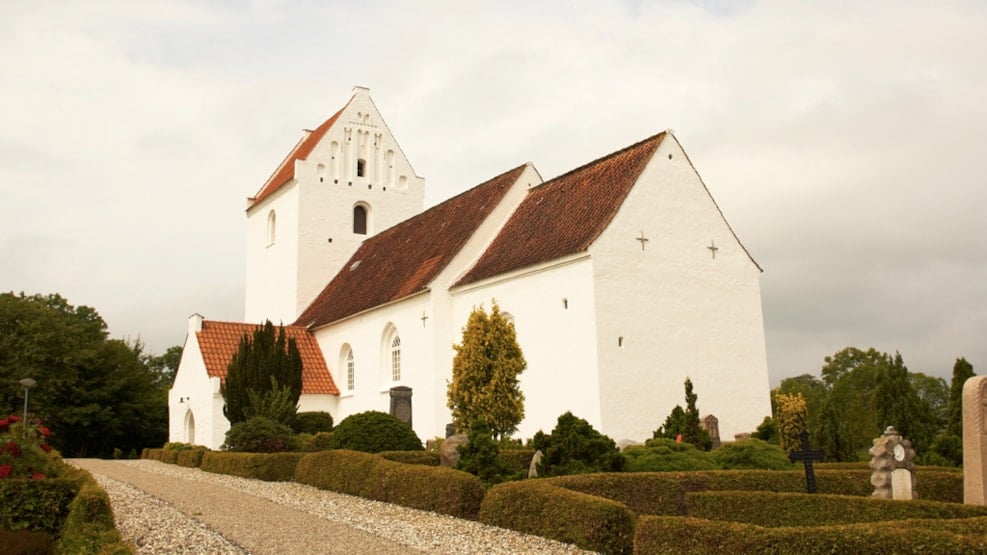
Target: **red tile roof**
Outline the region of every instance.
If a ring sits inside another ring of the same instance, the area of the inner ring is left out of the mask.
[[[522,268],[535,265],[585,251],[610,223],[647,164],[665,136],[663,132],[569,172],[530,190],[528,195],[478,261],[456,285],[464,285]]]
[[[208,375],[225,380],[228,366],[239,345],[243,335],[253,333],[260,325],[243,323],[203,321],[201,331],[195,332]],[[324,394],[339,395],[339,391],[329,371],[320,348],[313,334],[303,327],[285,326],[285,333],[290,338],[294,338],[300,353],[303,365],[302,376],[302,394]]]
[[[367,239],[342,269],[298,318],[294,325],[318,327],[374,307],[426,290],[434,278],[447,266],[520,176],[526,166],[522,165]]]
[[[300,140],[254,197],[249,197],[248,210],[275,192],[295,177],[295,161],[306,159],[336,121],[346,106],[340,110],[318,127]]]

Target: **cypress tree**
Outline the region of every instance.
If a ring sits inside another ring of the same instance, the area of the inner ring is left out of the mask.
[[[492,433],[498,438],[508,436],[516,430],[524,415],[524,396],[519,385],[518,376],[527,366],[516,337],[514,326],[501,313],[498,304],[494,302],[489,316],[482,307],[473,309],[463,330],[462,343],[454,346],[456,353],[453,363],[452,379],[447,388],[447,405],[452,410],[453,422],[458,431],[465,431],[474,420],[481,420],[487,423]]]
[[[947,407],[947,424],[946,429],[949,434],[962,438],[962,392],[964,384],[967,380],[975,375],[972,365],[962,357],[957,359],[954,365],[950,390],[950,396]]]
[[[251,416],[264,416],[288,425],[296,412],[302,384],[302,363],[296,340],[287,337],[282,325],[276,334],[273,324],[269,320],[251,334],[244,334],[236,352],[230,362],[222,392],[225,400],[224,413],[232,425],[244,421]],[[272,407],[280,407],[275,414],[267,414]],[[288,411],[283,408],[286,404],[291,406]]]

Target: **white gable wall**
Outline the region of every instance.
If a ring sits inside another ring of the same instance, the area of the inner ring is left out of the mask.
[[[712,413],[718,417],[721,439],[732,440],[734,434],[753,431],[770,412],[769,389],[759,284],[760,271],[737,241],[677,142],[670,136],[664,140],[612,222],[591,247],[596,288],[601,408],[603,429],[615,439],[642,439],[650,437],[676,404],[685,406],[684,379],[692,378],[701,415]],[[718,249],[714,258],[709,246],[714,242]],[[637,239],[643,234],[648,240],[643,247]]]
[[[169,441],[188,443],[205,446],[217,450],[225,440],[225,435],[230,426],[223,412],[224,401],[220,389],[220,379],[208,376],[195,333],[196,326],[201,329],[201,316],[193,315],[190,320],[181,360],[173,385],[169,392]],[[194,437],[188,437],[186,423],[190,412],[194,421]]]
[[[267,318],[276,323],[291,323],[297,315],[299,230],[299,188],[297,182],[283,187],[247,212],[246,276],[245,287],[245,321],[249,323],[261,323]],[[275,216],[275,235],[273,244],[268,239],[268,216],[273,209]]]
[[[579,256],[458,288],[453,295],[455,342],[460,343],[462,330],[474,306],[483,306],[488,312],[495,298],[501,310],[513,316],[518,341],[528,366],[519,377],[521,388],[525,395],[525,416],[514,437],[530,438],[539,430],[549,433],[554,427],[559,416],[568,411],[586,420],[598,430],[605,424],[601,418],[596,367],[597,347],[592,265],[587,256]]]

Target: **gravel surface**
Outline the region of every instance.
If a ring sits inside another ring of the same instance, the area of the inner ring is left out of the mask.
[[[211,473],[150,460],[124,461],[74,460],[73,464],[91,471],[110,494],[118,526],[125,538],[137,544],[139,554],[166,553],[405,553],[415,552],[461,554],[486,553],[534,553],[557,554],[585,553],[574,546],[447,516],[331,492],[292,482],[267,482]]]

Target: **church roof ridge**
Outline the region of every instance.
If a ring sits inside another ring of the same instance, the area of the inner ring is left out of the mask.
[[[438,274],[447,266],[501,201],[528,165],[522,164],[457,195],[365,240],[343,267],[293,323],[313,329],[364,311],[425,291]]]
[[[259,328],[264,324],[207,320],[203,319],[201,330],[196,332],[196,337],[207,373],[211,377],[217,377],[224,382],[229,364],[237,350],[243,336]],[[302,394],[320,394],[339,395],[339,391],[328,368],[325,358],[313,334],[303,326],[283,325],[287,337],[295,339],[302,361]]]
[[[295,177],[295,161],[300,160],[305,160],[331,127],[335,124],[339,117],[356,95],[354,95],[348,102],[333,115],[315,129],[307,132],[296,144],[256,194],[252,197],[248,197],[248,205],[247,210],[255,206],[281,188]]]
[[[587,250],[613,219],[624,200],[667,133],[662,132],[585,164],[530,189],[526,197],[477,261],[454,286],[465,285],[522,268],[536,265]]]

